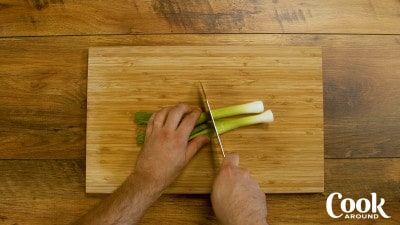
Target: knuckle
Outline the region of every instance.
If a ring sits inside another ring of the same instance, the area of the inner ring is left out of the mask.
[[[188,105],[184,103],[180,103],[175,107],[178,109],[182,110],[186,110],[188,107]]]
[[[249,171],[249,170],[242,168],[240,169],[241,173],[241,176],[244,178],[250,178],[251,176],[250,172]]]
[[[170,110],[170,107],[164,107],[160,109],[158,113],[164,112]]]

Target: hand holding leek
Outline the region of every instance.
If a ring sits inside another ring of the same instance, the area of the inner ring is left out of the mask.
[[[274,118],[272,111],[268,110],[264,111],[264,106],[262,101],[256,101],[252,102],[238,105],[230,106],[212,110],[213,114],[219,134],[222,134],[229,131],[241,127],[261,123],[266,123],[273,122]],[[210,117],[208,112],[203,112],[197,121],[196,126],[193,130],[190,136],[189,140],[191,140],[198,136],[203,135],[215,135],[211,124],[209,123]],[[147,123],[152,114],[147,112],[136,112],[135,116],[135,120],[138,125],[147,125]],[[144,144],[145,134],[140,132],[137,136],[137,144],[140,145]],[[237,116],[245,114],[257,114],[248,116],[231,118],[229,120],[227,117]]]

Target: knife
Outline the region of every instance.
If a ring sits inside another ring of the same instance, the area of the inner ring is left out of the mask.
[[[213,114],[211,108],[210,104],[205,91],[204,88],[203,84],[200,81],[200,84],[203,96],[204,99],[208,109],[212,123],[214,131],[215,131],[219,146],[223,157],[225,158],[225,154],[221,139],[219,135],[218,129],[215,122]]]

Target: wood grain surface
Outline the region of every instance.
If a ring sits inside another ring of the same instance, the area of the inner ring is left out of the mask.
[[[89,50],[86,156],[86,192],[91,193],[109,193],[115,190],[131,172],[140,148],[135,142],[136,135],[145,130],[134,124],[134,112],[155,112],[163,107],[170,106],[183,102],[193,106],[202,107],[199,85],[199,80],[204,84],[211,104],[215,109],[259,100],[264,102],[266,109],[272,109],[275,119],[272,124],[251,126],[226,133],[222,137],[226,150],[238,152],[241,157],[241,164],[250,170],[266,193],[282,193],[323,192],[323,111],[321,49],[317,47],[251,46],[231,46],[152,46],[93,48]],[[221,161],[220,153],[210,146],[200,151],[173,185],[168,189],[166,193],[210,193],[213,181]]]
[[[0,8],[0,36],[88,35],[95,34],[137,34],[160,33],[323,33],[390,34],[400,34],[398,23],[399,2],[395,0],[354,0],[350,2],[345,0],[326,1],[300,0],[280,0],[264,1],[260,0],[246,1],[235,0],[225,1],[213,1],[209,0],[201,1],[171,0],[167,1],[159,0],[144,0],[140,1],[118,0],[112,2],[104,0],[73,1],[69,0],[26,0],[22,1],[2,0]]]
[[[400,60],[400,2],[396,0],[313,1],[309,0],[231,1],[198,1],[118,0],[113,2],[101,0],[76,1],[66,0],[0,0],[0,225],[45,224],[69,224],[87,211],[106,196],[85,195],[85,162],[87,65],[88,49],[95,46],[110,46],[211,45],[224,45],[321,46],[323,62],[324,113],[325,179],[325,192],[321,194],[267,194],[269,224],[280,224],[400,224],[400,179],[399,175],[400,119]],[[163,195],[144,216],[140,224],[217,224],[207,195]],[[325,211],[325,203],[328,195],[336,190],[351,198],[369,197],[372,191],[387,201],[383,208],[392,218],[372,220],[353,220],[331,219]]]
[[[2,195],[0,199],[0,224],[25,224],[36,225],[49,224],[56,225],[69,224],[103,199],[107,195],[85,195],[85,159],[76,159],[74,160],[0,160],[0,183],[0,191]],[[339,191],[345,196],[354,198],[367,197],[372,192],[378,192],[378,196],[385,198],[386,202],[383,208],[388,215],[393,217],[389,220],[377,219],[375,224],[394,225],[400,223],[400,215],[397,211],[400,207],[398,182],[400,178],[400,159],[395,158],[391,159],[325,159],[325,192],[321,194],[267,194],[269,224],[345,224],[346,220],[335,220],[328,217],[325,211],[325,202],[328,195],[333,192]],[[147,212],[140,224],[202,224],[217,225],[208,195],[176,195],[168,194],[161,197]],[[346,224],[373,224],[362,220],[349,222]]]

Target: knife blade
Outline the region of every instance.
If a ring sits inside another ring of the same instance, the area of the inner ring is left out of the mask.
[[[219,137],[218,129],[215,122],[213,114],[211,108],[210,104],[203,86],[202,82],[200,82],[200,84],[203,96],[207,107],[209,112],[213,127],[214,130],[216,134],[216,138],[217,138],[220,149],[223,157],[225,158],[225,153],[220,136]]]

